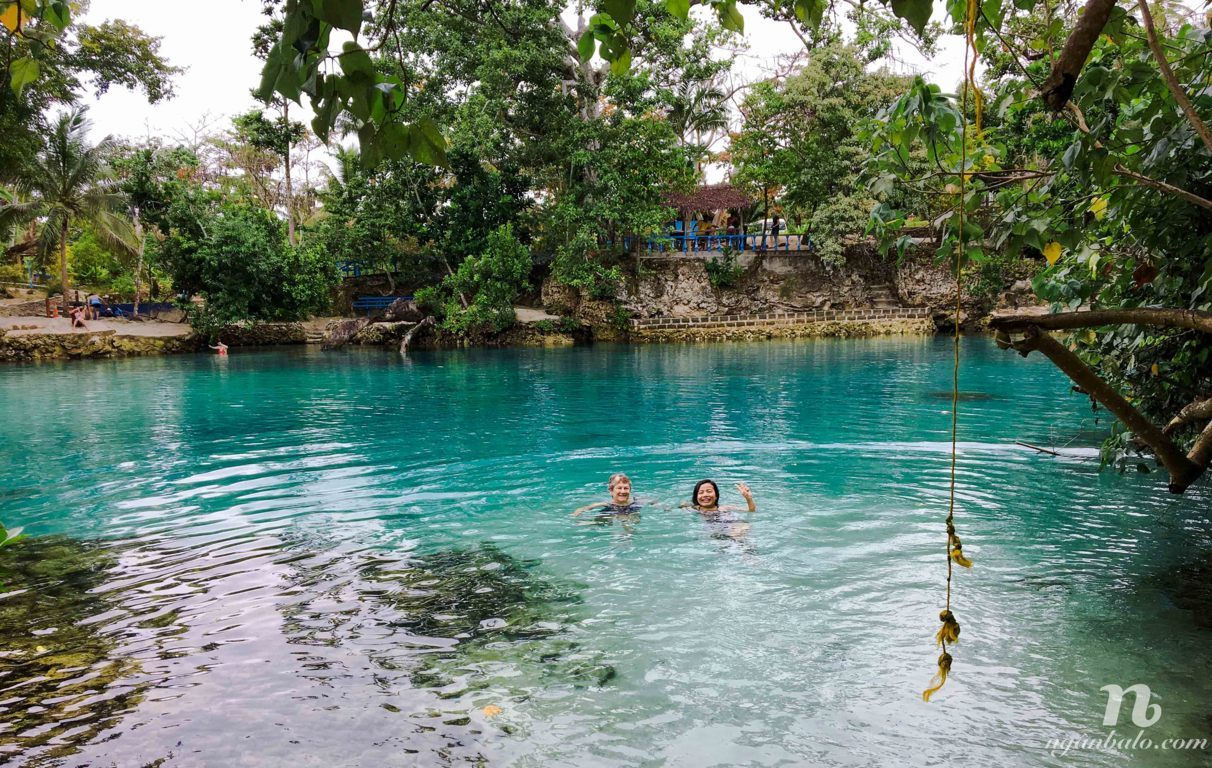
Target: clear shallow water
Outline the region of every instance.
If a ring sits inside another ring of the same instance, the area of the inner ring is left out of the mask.
[[[1146,737],[1212,738],[1209,590],[1212,537],[1207,480],[1178,500],[1165,493],[1163,475],[1097,473],[1093,416],[1050,365],[1000,352],[984,339],[965,340],[957,524],[976,569],[956,575],[955,608],[963,627],[953,677],[931,705],[919,700],[937,655],[931,644],[944,591],[943,529],[948,479],[950,351],[948,340],[897,339],[776,344],[422,353],[407,361],[383,352],[270,352],[0,368],[0,495],[4,522],[44,538],[2,558],[0,755],[28,765],[385,765],[464,763],[535,765],[938,765],[954,759],[993,765],[1207,765],[1209,751],[1076,750],[1052,756],[1048,739],[1105,739],[1103,684],[1149,684],[1164,714]],[[733,482],[748,481],[760,507],[740,541],[677,506],[700,477],[714,477],[734,504]],[[634,527],[575,525],[570,510],[603,496],[606,476],[627,470],[640,498],[657,502]],[[1062,445],[1078,436],[1061,459],[1014,446],[1013,441]],[[1116,735],[1134,736],[1128,696]]]

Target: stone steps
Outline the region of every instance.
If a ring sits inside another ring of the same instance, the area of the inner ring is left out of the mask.
[[[324,340],[324,332],[309,331],[306,333],[305,343],[310,344],[322,344]]]
[[[870,286],[871,304],[874,309],[896,309],[901,307],[901,303],[897,300],[894,287],[888,284],[878,284]]]

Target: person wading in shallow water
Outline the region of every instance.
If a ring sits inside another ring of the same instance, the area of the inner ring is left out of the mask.
[[[627,475],[620,473],[614,473],[608,480],[607,487],[611,498],[609,502],[596,502],[579,508],[572,513],[572,517],[580,517],[583,513],[593,510],[600,510],[599,516],[622,515],[634,514],[640,511],[640,504],[631,497],[631,482]]]

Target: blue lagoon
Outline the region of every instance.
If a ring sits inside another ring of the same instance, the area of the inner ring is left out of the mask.
[[[901,765],[1207,765],[1208,751],[1103,745],[1113,737],[1208,738],[1212,711],[1212,524],[1206,479],[1180,498],[1166,494],[1164,474],[1100,472],[1097,446],[1111,421],[1068,393],[1068,381],[1047,363],[998,351],[986,338],[963,340],[957,526],[976,568],[956,574],[954,606],[963,628],[952,678],[930,704],[920,700],[938,655],[932,641],[943,600],[950,440],[950,340],[939,339],[826,340],[798,343],[426,352],[404,359],[376,351],[295,351],[5,367],[0,373],[0,520],[33,536],[1,555],[0,759],[29,766],[514,765],[522,766]],[[680,506],[707,476],[736,504],[735,482],[752,485],[759,509],[734,536]],[[625,470],[645,506],[636,525],[578,525],[571,510],[606,496],[605,479]],[[1132,725],[1128,695],[1117,727],[1103,725],[1107,685],[1147,684],[1163,716],[1145,729]],[[1065,446],[1058,458],[1015,445]]]

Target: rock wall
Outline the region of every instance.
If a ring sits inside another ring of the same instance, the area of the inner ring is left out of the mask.
[[[59,359],[114,358],[174,354],[205,351],[209,340],[197,334],[159,336],[121,335],[112,330],[78,333],[7,333],[0,329],[0,362],[22,362]],[[304,343],[306,339],[305,329],[301,323],[266,323],[246,327],[230,326],[218,336],[232,348],[237,347]]]
[[[638,329],[631,334],[630,340],[634,342],[681,343],[728,341],[752,341],[777,339],[836,337],[849,337],[858,338],[891,335],[920,335],[933,334],[935,330],[933,322],[927,317],[910,319],[885,319],[846,321],[841,320],[814,322],[790,325],[768,325],[704,326],[662,327],[650,329]]]
[[[303,323],[291,322],[289,323],[260,323],[244,326],[228,326],[217,336],[225,343],[232,347],[295,344],[304,344],[308,337]]]
[[[195,352],[205,348],[204,340],[194,335],[158,337],[120,336],[113,331],[73,334],[5,334],[0,330],[0,361],[19,362],[64,359],[95,358],[115,358]]]
[[[848,248],[844,267],[828,267],[815,256],[803,252],[751,254],[735,287],[717,289],[711,285],[703,257],[642,257],[618,294],[618,301],[631,318],[696,317],[711,315],[752,315],[776,312],[822,311],[896,306],[928,309],[939,327],[949,327],[954,311],[955,282],[947,266],[935,263],[933,250],[927,243],[900,262],[881,256],[871,243],[858,243]],[[543,304],[548,311],[575,316],[594,327],[595,336],[613,324],[596,302],[581,300],[573,290],[548,280],[542,287]],[[1014,307],[1034,304],[1029,283],[1018,272],[1006,275],[1007,283],[999,296],[978,296],[965,288],[962,322],[986,316],[994,307]]]
[[[883,287],[895,285],[897,268],[867,244],[858,244],[848,249],[846,266],[839,268],[830,268],[807,252],[754,254],[735,287],[718,289],[711,286],[704,260],[699,258],[644,258],[618,298],[637,317],[679,317],[869,307],[883,294]]]

